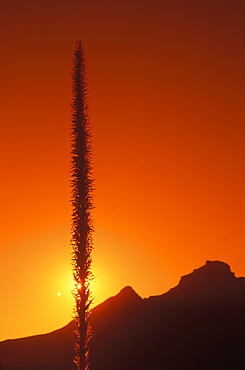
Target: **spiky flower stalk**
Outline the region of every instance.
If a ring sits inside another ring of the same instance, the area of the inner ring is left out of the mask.
[[[73,209],[72,218],[72,236],[71,243],[73,248],[72,261],[73,273],[75,284],[75,288],[73,293],[75,298],[75,310],[74,318],[76,322],[76,329],[75,334],[76,338],[74,363],[75,362],[78,370],[89,370],[89,341],[91,337],[91,329],[89,325],[91,297],[90,293],[91,269],[91,255],[93,240],[92,241],[93,224],[91,215],[91,211],[93,207],[92,197],[93,187],[93,181],[91,163],[91,136],[88,113],[88,95],[84,53],[81,41],[77,41],[76,44],[73,58],[72,77],[72,102],[71,106],[72,110],[71,122],[71,176],[72,196],[71,201]]]

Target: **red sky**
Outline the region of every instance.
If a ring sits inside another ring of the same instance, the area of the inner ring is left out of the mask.
[[[70,208],[69,167],[70,144],[69,139],[70,109],[71,61],[75,40],[82,39],[86,48],[90,99],[90,110],[94,149],[93,155],[95,184],[94,282],[93,287],[96,305],[129,284],[143,297],[163,293],[178,283],[180,277],[203,265],[207,259],[228,262],[236,276],[245,276],[245,233],[244,226],[245,198],[244,193],[245,141],[245,72],[245,0],[174,0],[169,1],[125,0],[48,0],[2,0],[0,4],[1,74],[0,146],[1,176],[0,188],[1,204],[1,290],[0,295],[1,339],[12,338],[48,332],[70,322],[73,307],[70,259]]]

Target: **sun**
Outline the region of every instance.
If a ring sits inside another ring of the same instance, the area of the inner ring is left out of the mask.
[[[57,293],[58,298],[59,297],[61,296],[61,292],[59,290]]]

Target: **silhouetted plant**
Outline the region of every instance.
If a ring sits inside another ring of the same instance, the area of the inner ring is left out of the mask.
[[[90,282],[92,277],[91,270],[91,255],[93,240],[92,241],[93,224],[91,214],[93,206],[92,198],[93,182],[91,163],[91,150],[92,152],[90,126],[89,122],[87,101],[88,95],[84,53],[81,41],[77,41],[76,44],[73,58],[72,75],[72,114],[71,118],[72,122],[71,127],[71,174],[72,196],[71,200],[73,209],[72,218],[72,237],[71,242],[73,249],[72,259],[73,273],[75,284],[75,288],[73,293],[75,298],[75,311],[74,318],[76,322],[76,328],[75,335],[76,337],[74,362],[79,370],[89,370],[89,343],[92,333],[89,322],[91,312],[90,307],[91,303]]]

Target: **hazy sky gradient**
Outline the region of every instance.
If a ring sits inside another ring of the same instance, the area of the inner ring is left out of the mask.
[[[116,293],[126,285],[131,285],[143,297],[163,293],[178,283],[180,276],[188,273],[204,264],[206,260],[221,260],[230,264],[237,276],[245,276],[245,231],[244,227],[245,205],[245,148],[245,95],[245,0],[174,0],[168,1],[130,0],[48,0],[2,0],[0,4],[1,78],[0,142],[1,180],[0,184],[1,204],[1,339],[12,338],[42,333],[61,327],[70,321],[73,307],[70,259],[70,193],[69,182],[71,61],[75,40],[82,39],[86,48],[90,97],[90,109],[94,148],[95,206],[94,294],[96,304]]]

